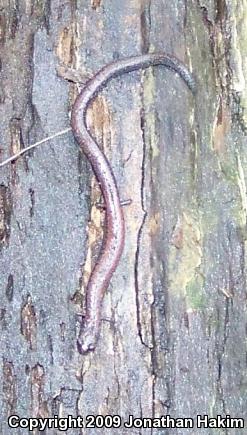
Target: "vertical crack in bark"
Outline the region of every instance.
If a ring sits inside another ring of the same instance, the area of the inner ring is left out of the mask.
[[[144,128],[145,125],[144,110],[142,107],[140,114],[140,123],[142,134],[143,151],[142,155],[141,172],[141,190],[140,188],[141,196],[141,205],[143,213],[143,217],[138,231],[135,257],[134,274],[135,286],[136,304],[137,326],[138,334],[140,338],[141,343],[145,346],[149,348],[149,346],[144,342],[142,334],[141,316],[140,312],[141,312],[139,297],[140,292],[139,288],[138,273],[139,262],[140,252],[140,245],[141,241],[142,233],[146,220],[147,216],[147,212],[144,205],[144,200],[145,178],[145,172],[146,150],[146,144]]]
[[[224,389],[222,383],[222,359],[226,349],[226,345],[229,333],[228,334],[229,320],[229,299],[226,299],[225,306],[225,312],[224,319],[223,332],[222,343],[217,342],[217,349],[218,357],[217,355],[218,363],[218,369],[217,388],[218,398],[222,405],[222,413],[227,414],[226,403],[225,404],[224,393]],[[220,325],[220,314],[219,309],[217,313],[218,315],[218,322]],[[219,327],[218,329],[218,334],[220,334]],[[225,433],[227,434],[228,432],[226,429]]]
[[[117,386],[117,395],[116,399],[119,400],[121,400],[121,382],[119,381],[118,372],[118,365],[116,361],[116,351],[114,351],[113,362],[113,369],[116,382]]]
[[[228,288],[229,293],[234,297],[234,288],[241,283],[244,285],[245,281],[245,277],[243,264],[244,252],[244,245],[242,239],[240,239],[237,228],[233,227],[231,223],[228,222],[226,232],[227,230],[227,247],[226,258],[228,258],[229,281]],[[222,384],[223,357],[227,352],[227,342],[229,338],[229,334],[231,325],[229,308],[232,303],[232,298],[226,298],[224,312],[224,321],[222,339],[222,343],[217,343],[218,361],[218,371],[217,388],[219,399],[222,404],[223,413],[227,414],[227,406],[226,404],[224,387]],[[235,269],[235,261],[238,262],[237,266],[239,273],[238,275]],[[220,322],[220,316],[218,311],[218,322]],[[238,247],[240,248],[241,252],[239,253]],[[224,432],[228,434],[228,431]],[[220,334],[220,331],[217,332]]]
[[[235,18],[233,12],[229,6],[227,5],[225,0],[216,0],[215,4],[214,17],[210,16],[207,7],[201,4],[201,0],[198,0],[198,5],[202,12],[203,20],[208,30],[209,36],[209,42],[212,55],[213,69],[215,72],[215,78],[219,88],[217,93],[221,95],[222,100],[231,108],[231,114],[233,123],[237,123],[245,135],[247,130],[245,119],[245,110],[241,103],[241,92],[233,91],[234,71],[232,66],[234,61],[234,39],[237,35],[234,35],[234,28],[233,19]]]
[[[143,218],[137,236],[137,247],[135,259],[135,288],[136,296],[137,318],[137,324],[139,336],[142,344],[151,350],[151,366],[152,386],[151,390],[152,408],[152,416],[154,419],[155,413],[155,381],[156,383],[155,362],[156,358],[155,353],[155,335],[154,326],[153,303],[151,307],[151,314],[150,316],[151,326],[152,346],[148,346],[144,341],[142,334],[140,310],[141,310],[139,298],[138,270],[141,236],[147,217],[147,211],[145,207],[144,200],[145,176],[145,165],[147,148],[145,136],[145,116],[143,91],[142,94],[142,107],[140,115],[140,124],[142,133],[143,153],[142,165],[141,167],[142,171],[141,188],[141,204],[143,212]],[[142,52],[145,53],[149,51],[150,43],[150,32],[152,23],[151,20],[151,0],[146,0],[142,3],[141,12],[141,30]],[[152,429],[150,433],[154,433]]]
[[[141,244],[142,236],[147,217],[147,211],[145,205],[145,170],[147,146],[145,134],[145,118],[144,101],[143,88],[141,94],[141,99],[142,103],[140,113],[140,125],[142,137],[142,152],[140,193],[141,197],[141,208],[143,213],[142,218],[137,235],[137,240],[135,256],[134,278],[135,284],[136,308],[137,329],[141,344],[150,350],[150,346],[145,342],[142,331],[142,320],[141,315],[142,309],[140,299],[139,279],[138,272],[141,249]],[[141,41],[142,53],[145,53],[149,51],[149,37],[151,25],[150,0],[145,0],[142,5],[141,10]],[[154,404],[154,385],[152,381],[151,393],[152,405],[152,414],[153,416]],[[140,416],[143,416],[142,396],[140,402]]]
[[[8,330],[7,329],[7,322],[6,318],[7,316],[7,312],[6,308],[1,308],[0,311],[0,322],[2,331]]]
[[[7,299],[10,302],[12,302],[13,298],[14,290],[14,278],[13,274],[9,274],[8,279],[8,280],[5,292]]]
[[[31,204],[29,208],[29,212],[31,219],[34,215],[35,199],[35,193],[34,189],[30,188],[29,190],[30,200]]]
[[[9,415],[13,414],[16,408],[17,403],[16,384],[17,381],[16,376],[14,372],[14,366],[12,362],[8,361],[4,358],[3,363],[3,377],[2,375],[3,381],[3,399],[5,403],[6,401],[6,411],[7,415]]]
[[[54,353],[53,344],[52,336],[49,334],[47,338],[48,343],[48,347],[50,354],[50,364],[52,365],[54,364],[53,351]]]
[[[229,340],[230,327],[234,327],[231,325],[230,312],[230,306],[233,305],[234,296],[237,297],[236,292],[234,293],[234,288],[241,286],[243,290],[246,288],[246,283],[244,265],[245,252],[244,247],[244,242],[242,236],[238,231],[238,229],[229,222],[227,224],[227,251],[224,257],[228,258],[229,280],[228,288],[229,292],[232,296],[231,298],[226,298],[224,316],[223,334],[221,348],[218,342],[218,361],[219,367],[217,385],[217,389],[220,402],[221,400],[223,412],[226,414],[228,413],[225,397],[227,396],[227,391],[224,391],[224,387],[222,384],[223,356],[228,354],[226,353],[232,351],[227,349],[227,341],[230,340],[229,346],[231,346],[231,336]],[[225,372],[227,369],[227,364],[225,368]],[[228,434],[228,431],[224,432]]]
[[[140,17],[141,23],[141,52],[144,53],[148,53],[150,45],[149,37],[150,33],[151,25],[150,1],[151,0],[146,0],[142,2],[141,7]]]
[[[11,155],[14,155],[19,153],[25,146],[23,138],[23,118],[19,118],[15,117],[10,120],[9,127],[10,135],[11,139],[11,143],[10,147],[11,151]],[[14,166],[13,176],[12,181],[14,184],[17,183],[17,174]],[[28,170],[27,161],[25,158],[24,161],[25,169]]]
[[[153,310],[151,310],[151,323],[152,337],[153,349],[151,349],[151,359],[152,379],[152,393],[151,391],[152,397],[152,418],[156,417],[155,416],[156,393],[155,387],[157,376],[155,368],[156,364],[156,355],[155,336],[154,323],[153,314]]]
[[[11,192],[9,188],[3,184],[1,184],[0,187],[0,249],[4,246],[8,245],[9,237],[10,239],[11,227],[12,204],[12,201]]]
[[[216,22],[223,21],[226,15],[226,4],[225,0],[216,0]]]
[[[209,45],[211,50],[212,56],[213,69],[215,72],[216,85],[217,83],[220,89],[219,93],[229,102],[231,91],[230,87],[232,74],[230,63],[231,34],[229,29],[227,29],[227,8],[224,0],[217,0],[214,10],[214,14],[209,12],[208,8],[198,0],[198,5],[202,12],[203,20],[208,30],[209,36]]]
[[[43,366],[38,363],[31,369],[31,401],[32,413],[33,417],[48,417],[49,413],[47,403],[44,399],[45,379],[45,371]]]
[[[32,303],[32,300],[30,295],[28,295],[25,303],[21,310],[21,333],[27,341],[29,344],[30,351],[34,349],[36,345],[37,325],[37,319],[35,309]]]

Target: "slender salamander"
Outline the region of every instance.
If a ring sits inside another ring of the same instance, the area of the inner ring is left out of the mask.
[[[195,93],[196,87],[194,79],[184,64],[175,57],[162,53],[155,53],[131,57],[116,61],[105,66],[90,79],[77,97],[72,109],[71,124],[74,135],[82,150],[90,162],[101,189],[104,198],[106,214],[105,221],[105,234],[103,247],[89,279],[86,291],[86,312],[77,342],[78,351],[82,354],[94,350],[99,336],[101,317],[101,308],[104,295],[113,274],[119,262],[123,250],[125,234],[123,213],[120,202],[119,194],[114,175],[107,159],[91,135],[86,124],[86,113],[90,102],[108,81],[112,78],[122,74],[156,65],[161,65],[178,73],[192,92]]]

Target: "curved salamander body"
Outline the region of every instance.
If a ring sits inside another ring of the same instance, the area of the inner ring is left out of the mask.
[[[101,188],[105,203],[106,215],[104,245],[94,268],[89,279],[86,292],[86,313],[77,343],[78,349],[80,353],[85,353],[94,349],[99,335],[101,316],[101,309],[103,297],[112,276],[119,262],[123,250],[124,242],[124,220],[118,190],[113,172],[106,157],[88,131],[86,124],[86,112],[90,102],[93,98],[108,81],[112,78],[125,73],[155,65],[161,65],[178,73],[193,93],[195,92],[195,82],[192,76],[183,63],[179,61],[176,57],[161,53],[149,54],[131,57],[111,63],[104,67],[91,79],[87,83],[78,96],[73,106],[72,111],[71,124],[74,135],[82,150],[89,160]]]

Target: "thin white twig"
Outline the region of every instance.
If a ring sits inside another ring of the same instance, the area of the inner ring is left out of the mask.
[[[72,128],[68,128],[64,130],[63,130],[48,137],[31,145],[30,145],[14,155],[4,161],[0,163],[0,167],[2,167],[7,164],[15,160],[20,156],[31,149],[35,148],[35,147],[44,143],[54,138],[62,135],[72,130],[70,129]]]

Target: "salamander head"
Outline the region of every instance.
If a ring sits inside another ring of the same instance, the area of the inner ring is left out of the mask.
[[[77,340],[77,348],[80,354],[86,354],[91,351],[95,349],[98,338],[99,332],[97,326],[95,322],[85,321],[85,322],[86,323],[82,324],[81,330],[79,336]]]

